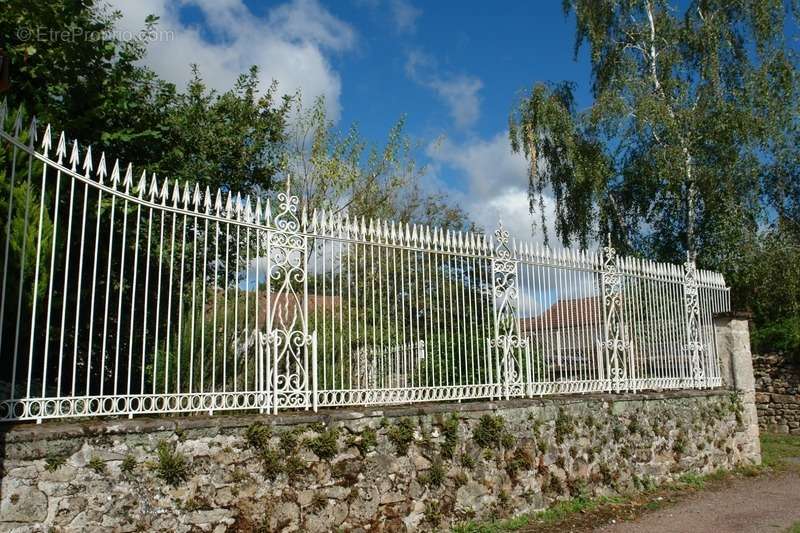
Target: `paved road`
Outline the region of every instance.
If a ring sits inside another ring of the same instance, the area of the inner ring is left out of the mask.
[[[717,491],[700,492],[667,508],[647,514],[632,522],[612,524],[598,529],[599,533],[783,533],[796,522],[800,521],[800,473],[789,472],[780,475],[765,477],[737,479],[728,486]]]

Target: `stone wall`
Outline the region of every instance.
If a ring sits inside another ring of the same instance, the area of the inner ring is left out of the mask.
[[[523,513],[578,494],[604,494],[661,483],[687,472],[703,473],[760,461],[756,424],[745,393],[725,391],[682,392],[640,395],[590,395],[492,403],[434,404],[378,410],[341,410],[317,413],[120,420],[28,425],[6,428],[3,438],[3,478],[0,487],[0,531],[224,531],[435,530],[456,522]]]
[[[754,355],[753,361],[756,389],[756,404],[758,415],[759,425],[762,430],[787,434],[800,435],[800,366],[792,363],[782,356],[774,354]]]

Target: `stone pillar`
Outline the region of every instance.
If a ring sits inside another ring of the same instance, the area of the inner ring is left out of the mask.
[[[721,314],[714,317],[714,323],[717,353],[720,361],[720,370],[723,387],[739,393],[741,397],[743,410],[742,417],[749,436],[749,450],[746,450],[756,464],[760,464],[761,460],[758,421],[755,400],[755,383],[749,333],[749,323],[747,318],[730,314]]]

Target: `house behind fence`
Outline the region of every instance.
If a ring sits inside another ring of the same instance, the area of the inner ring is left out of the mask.
[[[712,316],[729,309],[729,292],[720,274],[697,269],[692,261],[675,265],[618,256],[610,244],[596,253],[556,251],[512,239],[500,225],[494,236],[302,209],[288,182],[276,202],[146,175],[84,147],[32,122],[24,128],[21,114],[11,117],[4,104],[0,112],[4,170],[0,335],[2,395],[0,419],[19,420],[85,416],[254,409],[266,412],[336,406],[515,397],[578,392],[719,387],[721,383]]]

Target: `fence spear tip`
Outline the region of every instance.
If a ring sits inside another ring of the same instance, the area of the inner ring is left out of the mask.
[[[17,111],[17,112],[13,128],[14,132],[14,137],[18,138],[22,127],[22,107],[20,106]]]
[[[137,185],[137,191],[140,198],[141,198],[146,190],[147,184],[146,174],[146,170],[143,170],[139,181]]]
[[[98,166],[97,174],[100,182],[102,183],[107,173],[106,163],[105,156],[104,152],[101,152],[100,160]]]
[[[66,155],[66,143],[64,133],[62,130],[57,146],[56,151],[56,156],[59,163],[61,162]],[[76,153],[77,151],[77,141],[74,141],[73,148],[73,157],[77,157]],[[45,139],[48,145],[47,149],[45,151],[45,155],[50,146],[50,142]]]
[[[52,140],[51,135],[51,125],[48,123],[45,129],[41,147],[44,155],[47,155],[51,147]]]
[[[124,185],[127,192],[133,184],[133,173],[132,164],[129,162],[126,168],[125,176],[123,181],[123,185]]]

